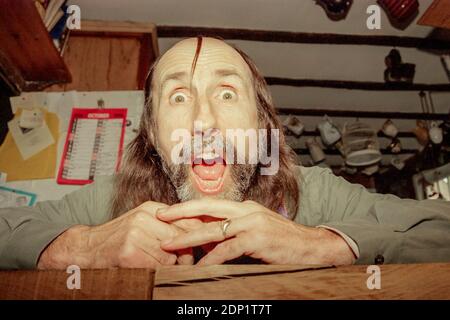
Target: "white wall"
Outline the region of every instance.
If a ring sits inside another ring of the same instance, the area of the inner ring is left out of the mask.
[[[312,0],[230,0],[226,1],[200,0],[183,1],[177,0],[131,0],[127,1],[113,0],[106,1],[96,0],[73,0],[69,2],[80,5],[83,19],[149,21],[162,25],[201,26],[291,31],[373,35],[391,35],[425,37],[431,32],[432,28],[420,26],[414,22],[405,31],[397,30],[391,26],[383,11],[382,16],[382,29],[371,31],[366,28],[366,10],[368,5],[375,4],[376,0],[355,0],[349,14],[345,20],[334,22],[327,18],[322,8]],[[384,57],[389,53],[390,47],[338,45],[323,45],[255,42],[249,41],[230,41],[248,53],[255,61],[266,76],[321,79],[367,81],[383,81]],[[341,90],[314,88],[300,88],[281,86],[270,87],[276,104],[281,107],[288,107],[380,111],[422,112],[417,92]],[[449,83],[448,79],[437,55],[415,49],[399,48],[404,61],[416,64],[416,83]],[[440,113],[450,112],[450,93],[437,93],[433,95],[436,111]],[[161,54],[179,39],[160,38],[159,43]],[[415,125],[415,121],[396,121],[401,130],[408,131]],[[304,117],[308,129],[312,131],[320,118]],[[418,148],[415,139],[401,139],[405,148]],[[420,0],[420,17],[433,0]],[[368,120],[377,130],[384,120]],[[334,119],[339,124],[355,119]],[[339,163],[341,157],[331,157],[334,164]],[[382,146],[387,143],[387,139],[381,139]],[[303,138],[297,143],[304,145]],[[387,156],[385,162],[390,160]]]

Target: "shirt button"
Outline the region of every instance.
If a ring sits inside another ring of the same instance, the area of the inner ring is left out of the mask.
[[[384,263],[384,256],[379,254],[375,257],[374,263],[375,262],[376,265],[380,265]]]

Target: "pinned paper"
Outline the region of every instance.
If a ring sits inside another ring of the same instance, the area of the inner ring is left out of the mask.
[[[2,186],[0,186],[0,208],[20,207],[23,206],[33,206],[36,200],[36,194],[28,192],[22,190],[14,189]]]
[[[32,129],[40,127],[44,124],[44,112],[39,108],[35,108],[31,109],[26,109],[22,110],[19,121],[19,126],[22,128],[28,129]]]
[[[10,181],[38,179],[47,179],[55,177],[57,147],[56,143],[52,144],[43,150],[26,160],[24,160],[12,135],[9,131],[3,143],[0,147],[0,171],[8,174],[5,180]],[[59,135],[58,129],[59,123],[57,115],[43,109],[45,123],[48,127],[55,141],[58,141]],[[15,115],[15,119],[19,120],[22,109],[18,108]],[[38,129],[26,129],[34,131]]]
[[[0,185],[2,185],[6,184],[7,178],[7,173],[3,172],[0,172]]]
[[[15,117],[10,121],[8,122],[8,126],[14,141],[23,159],[26,160],[36,154],[43,150],[49,146],[55,143],[55,141],[45,121],[43,121],[42,125],[33,129],[21,128],[20,123],[21,117]]]

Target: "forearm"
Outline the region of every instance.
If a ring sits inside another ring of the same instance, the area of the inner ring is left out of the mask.
[[[77,225],[70,228],[61,234],[55,239],[44,249],[39,258],[37,265],[37,269],[64,269],[73,264],[77,265],[81,268],[89,268],[92,260],[90,253],[92,244],[89,243],[89,232],[92,227]]]
[[[354,263],[356,259],[355,255],[353,251],[347,242],[338,234],[328,229],[322,228],[316,228],[318,235],[318,245],[311,248],[316,252],[310,252],[312,258],[319,262],[323,264],[342,265],[349,265]]]
[[[23,207],[19,208],[8,208],[0,209],[0,269],[34,269],[40,254],[47,245],[55,238],[73,225],[71,222],[59,221],[49,221],[44,218],[36,208]]]

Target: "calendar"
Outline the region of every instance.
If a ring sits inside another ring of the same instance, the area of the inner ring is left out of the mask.
[[[124,136],[126,123],[127,109],[118,108],[110,109],[96,109],[74,108],[72,112],[70,123],[58,174],[57,179],[57,184],[74,184],[81,185],[90,183],[94,180],[95,176],[106,175],[112,175],[119,169],[122,156]]]

